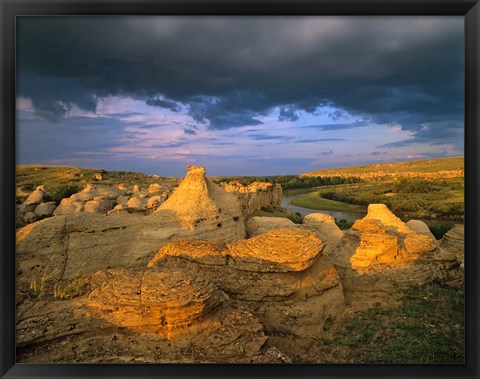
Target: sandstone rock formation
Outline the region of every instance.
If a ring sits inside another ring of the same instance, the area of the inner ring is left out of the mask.
[[[350,230],[346,231],[332,255],[335,265],[339,271],[342,282],[347,292],[395,292],[394,288],[422,284],[437,280],[446,280],[452,272],[453,265],[455,259],[452,254],[438,248],[436,241],[427,235],[415,232],[399,219],[383,204],[371,204],[368,208],[368,214],[362,219],[356,221]]]
[[[35,208],[34,212],[37,217],[40,218],[47,217],[51,216],[56,208],[56,206],[55,202],[46,202],[44,203],[38,204]]]
[[[56,360],[72,362],[72,346],[92,346],[91,328],[95,328],[98,340],[109,346],[109,339],[101,336],[106,335],[116,340],[127,330],[133,331],[128,340],[141,346],[128,348],[129,362],[136,357],[149,357],[143,361],[158,362],[163,360],[151,356],[148,348],[142,341],[146,333],[150,334],[149,341],[163,350],[164,362],[179,362],[178,351],[182,351],[182,361],[207,362],[290,362],[289,358],[273,346],[266,346],[267,337],[265,331],[287,333],[310,338],[319,334],[326,319],[338,314],[344,305],[341,286],[331,262],[320,254],[324,244],[312,232],[296,229],[283,229],[255,237],[249,241],[243,240],[227,243],[220,241],[183,240],[166,244],[147,266],[101,270],[93,274],[89,282],[90,291],[86,297],[64,301],[56,309],[47,302],[33,304],[19,303],[17,332],[19,347],[56,345]],[[94,359],[107,359],[113,355],[111,350],[103,354],[84,352],[80,357],[74,354],[73,361],[90,362]],[[35,356],[35,363],[44,360],[41,349]]]
[[[312,231],[316,233],[319,238],[326,242],[326,247],[324,253],[329,256],[342,238],[343,234],[342,230],[336,225],[335,220],[331,215],[320,213],[312,213],[304,217],[301,227]]]
[[[435,237],[430,230],[427,224],[422,221],[418,220],[411,220],[407,222],[406,221],[406,226],[418,233],[423,234],[435,241]]]
[[[290,358],[274,347],[265,345],[267,338],[262,325],[254,315],[246,310],[232,309],[222,304],[201,327],[189,333],[180,333],[170,340],[160,333],[145,333],[111,323],[104,317],[105,313],[97,302],[85,297],[62,301],[42,300],[23,304],[18,307],[17,340],[17,358],[23,363],[192,363],[276,363],[289,362]],[[132,309],[127,306],[127,314]]]
[[[193,326],[197,331],[211,314],[226,300],[226,296],[208,281],[198,275],[194,275],[186,270],[160,270],[156,267],[150,267],[144,271],[136,269],[112,269],[98,272],[93,275],[90,285],[93,289],[88,298],[92,301],[91,305],[100,308],[105,318],[113,323],[142,332],[150,332],[159,334],[171,339],[178,334],[190,332]]]
[[[191,229],[211,228],[224,229],[238,229],[238,225],[243,225],[243,219],[238,201],[234,195],[224,190],[219,186],[207,179],[205,169],[199,166],[187,166],[188,172],[185,178],[173,193],[160,207],[155,214],[173,213],[181,223],[183,227]],[[245,233],[240,233],[243,238]]]
[[[343,304],[342,286],[330,259],[322,254],[324,243],[312,232],[295,228],[274,230],[247,240],[239,240],[228,243],[191,240],[177,241],[165,245],[149,263],[148,267],[158,267],[163,270],[183,267],[207,278],[219,288],[228,294],[232,300],[246,304],[270,332],[288,333],[300,336],[313,336],[320,332],[325,320],[336,315],[342,310]]]
[[[167,241],[185,238],[201,238],[209,240],[232,240],[245,238],[245,229],[240,207],[234,195],[227,192],[208,180],[203,170],[195,169],[188,173],[173,195],[155,212],[147,216],[141,214],[115,213],[108,215],[84,212],[65,215],[59,215],[26,226],[17,233],[17,260],[19,272],[18,279],[19,291],[28,291],[28,285],[33,278],[40,278],[46,271],[51,280],[76,277],[111,267],[130,267],[144,265]],[[76,197],[83,199],[91,197],[83,194]],[[70,200],[75,205],[75,198]]]
[[[280,207],[282,196],[282,189],[280,184],[276,184],[261,182],[254,182],[247,186],[243,185],[238,181],[233,181],[229,183],[222,182],[221,186],[227,191],[235,194],[241,205],[243,214],[246,218],[255,211],[267,207]]]
[[[40,186],[38,186],[28,197],[24,202],[24,204],[28,205],[29,204],[38,204],[44,202],[47,195],[44,185]]]
[[[105,214],[122,211],[133,213],[139,213],[148,214],[155,210],[167,199],[170,194],[170,190],[163,190],[159,184],[149,186],[146,190],[141,190],[138,185],[134,185],[133,190],[128,190],[126,186],[122,184],[116,186],[101,184],[92,184],[90,183],[81,191],[67,198],[63,199],[60,204],[54,212],[54,215],[67,215],[82,212]]]
[[[460,224],[455,224],[453,228],[448,231],[443,237],[440,244],[440,247],[454,254],[458,262],[462,264],[464,263],[464,225]]]
[[[26,224],[34,222],[44,217],[48,217],[52,214],[51,209],[51,202],[49,202],[49,196],[45,189],[44,185],[36,187],[34,191],[30,193],[28,197],[20,204],[16,205],[16,223],[17,227],[21,227]],[[44,203],[48,203],[48,205],[44,205]],[[38,207],[38,211],[36,210]]]

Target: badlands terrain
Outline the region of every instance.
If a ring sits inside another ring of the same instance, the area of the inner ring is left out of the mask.
[[[266,208],[280,209],[283,188],[278,184],[254,182],[246,186],[237,181],[217,184],[208,178],[204,167],[187,165],[187,174],[180,182],[174,178],[148,177],[142,182],[124,173],[67,171],[64,184],[72,187],[61,195],[38,182],[32,186],[17,180],[17,359],[21,362],[105,363],[126,362],[170,363],[175,362],[254,363],[397,362],[402,355],[391,341],[433,354],[426,358],[417,351],[403,356],[407,363],[450,363],[463,361],[462,289],[463,285],[463,225],[457,224],[439,240],[435,239],[426,224],[419,220],[402,221],[383,204],[369,204],[366,216],[356,221],[349,230],[340,230],[332,216],[321,213],[306,215],[300,224],[283,217],[258,217],[254,213]],[[389,347],[398,353],[387,355]],[[372,354],[383,349],[385,355]],[[408,330],[407,336],[396,333]]]

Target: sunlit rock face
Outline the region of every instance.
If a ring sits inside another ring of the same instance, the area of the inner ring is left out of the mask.
[[[144,271],[133,269],[112,269],[99,272],[93,275],[91,282],[92,291],[89,295],[90,305],[100,308],[104,317],[108,320],[121,326],[130,328],[140,332],[151,332],[163,335],[169,339],[173,338],[177,335],[187,332],[194,327],[198,329],[213,314],[226,298],[225,294],[218,290],[207,280],[198,275],[194,275],[186,270],[166,270],[162,271],[155,267],[151,267]]]
[[[454,260],[453,255],[439,249],[436,240],[425,233],[416,232],[410,228],[398,218],[384,204],[373,204],[368,207],[368,214],[362,219],[356,221],[350,230],[346,231],[343,237],[337,246],[332,257],[342,279],[342,283],[347,290],[356,291],[373,291],[386,288],[393,285],[404,286],[408,285],[421,284],[448,277]]]
[[[157,211],[146,216],[124,212],[115,212],[109,215],[85,212],[60,215],[28,225],[17,233],[17,256],[18,270],[17,283],[26,290],[33,277],[41,277],[45,271],[52,280],[85,275],[111,267],[133,267],[145,265],[165,243],[171,240],[195,238],[228,241],[245,238],[245,228],[240,207],[235,196],[227,192],[207,179],[203,168],[193,167],[168,200],[163,203]],[[82,193],[76,201],[91,197]],[[94,186],[90,189],[97,194],[98,188]]]
[[[184,267],[206,277],[220,289],[229,295],[232,300],[239,302],[250,308],[269,331],[291,333],[298,335],[311,336],[321,332],[321,328],[327,318],[337,315],[343,307],[343,294],[338,275],[329,258],[322,254],[325,244],[312,232],[295,228],[270,231],[247,240],[240,240],[227,243],[191,240],[177,241],[165,245],[149,263],[148,267],[160,267],[164,269],[174,269]]]
[[[221,185],[226,191],[230,192],[236,196],[240,203],[244,217],[246,217],[255,211],[260,210],[265,207],[280,207],[282,199],[282,188],[280,184],[275,184],[263,182],[254,182],[249,185],[243,185],[238,181],[233,181],[229,183],[222,182]]]
[[[206,176],[205,168],[200,166],[186,166],[189,171],[178,187],[173,193],[159,208],[154,214],[159,218],[163,214],[173,213],[183,228],[199,231],[208,232],[220,239],[245,238],[245,233],[242,213],[239,202],[236,197],[208,179]]]

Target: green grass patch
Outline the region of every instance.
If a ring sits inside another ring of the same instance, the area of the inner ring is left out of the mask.
[[[337,360],[341,362],[358,363],[421,364],[448,363],[464,363],[464,289],[455,289],[438,285],[429,285],[408,289],[401,306],[390,308],[374,307],[350,316],[344,320],[338,328],[324,345],[330,346],[329,342],[334,342],[336,351],[340,352]],[[350,352],[345,357],[345,351]]]

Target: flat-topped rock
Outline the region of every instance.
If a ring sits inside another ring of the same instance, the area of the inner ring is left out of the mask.
[[[240,302],[246,302],[269,330],[281,333],[292,333],[299,335],[311,336],[321,332],[321,327],[328,317],[338,314],[344,304],[342,288],[337,272],[329,258],[322,253],[324,244],[314,233],[307,230],[294,228],[271,231],[247,240],[240,240],[228,243],[217,241],[174,241],[164,245],[149,263],[149,267],[154,266],[164,270],[186,269],[205,276],[220,289],[228,294],[230,298]]]
[[[241,270],[263,272],[261,271],[274,272],[303,271],[312,265],[313,261],[321,252],[325,245],[315,234],[309,231],[296,228],[289,228],[287,229],[277,229],[254,237],[247,240],[241,240],[230,243],[228,247],[230,255],[232,259],[232,263],[237,269]]]
[[[168,243],[162,247],[152,260],[148,263],[148,267],[152,267],[155,266],[156,262],[167,257],[177,257],[208,265],[227,265],[227,259],[229,252],[226,242],[220,241],[209,241],[193,239],[191,240],[180,240]]]

